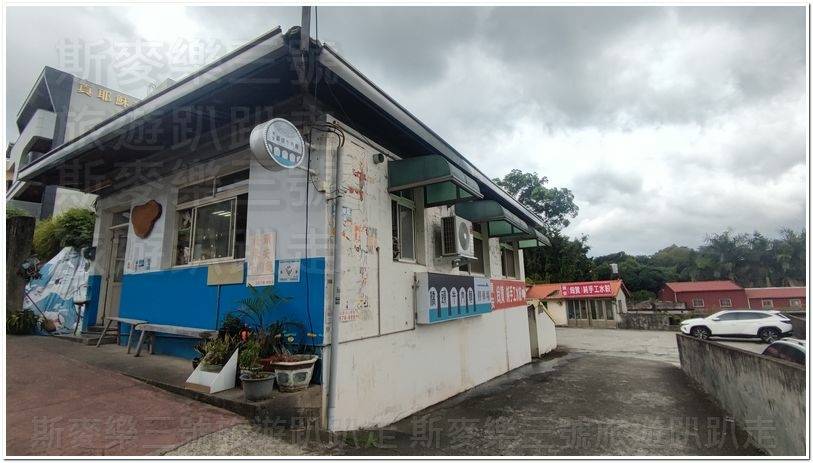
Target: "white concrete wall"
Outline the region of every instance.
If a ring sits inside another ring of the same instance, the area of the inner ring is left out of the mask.
[[[568,322],[567,316],[566,301],[564,300],[547,300],[547,308],[549,315],[557,326],[567,326]]]
[[[555,323],[551,316],[550,309],[546,310],[541,307],[536,307],[536,313],[537,335],[539,350],[539,355],[540,357],[553,350],[557,347],[557,341],[556,336]]]
[[[349,136],[343,151],[344,219],[342,223],[342,301],[338,377],[337,430],[386,425],[531,361],[530,340],[526,307],[503,309],[482,316],[453,320],[433,325],[415,324],[414,273],[430,271],[459,274],[449,263],[437,259],[440,236],[440,218],[452,212],[449,207],[422,208],[422,190],[416,190],[416,263],[393,261],[390,200],[387,190],[387,162],[375,164],[371,156],[378,152],[396,156],[366,142],[362,137]],[[500,278],[499,242],[491,238],[488,242],[487,277]],[[523,268],[518,264],[518,276],[524,280]],[[330,320],[331,304],[326,309],[326,321]],[[327,360],[323,372],[330,371]],[[329,360],[329,347],[323,357]],[[523,257],[518,251],[517,261]]]

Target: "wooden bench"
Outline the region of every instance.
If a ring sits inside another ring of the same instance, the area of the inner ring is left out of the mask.
[[[133,338],[135,327],[141,324],[148,323],[148,321],[144,320],[119,317],[105,317],[105,326],[96,345],[96,348],[100,346],[104,337],[110,326],[114,322],[118,322],[118,333],[117,338],[120,343],[121,331],[121,325],[125,324],[132,325],[128,336],[127,351],[129,355],[131,348],[131,341]]]
[[[209,339],[217,336],[218,331],[205,329],[168,325],[144,323],[135,326],[135,329],[141,332],[135,354],[136,358],[139,356],[146,336],[150,336],[150,354],[152,354],[155,341],[155,333],[162,333],[179,336],[202,339]]]

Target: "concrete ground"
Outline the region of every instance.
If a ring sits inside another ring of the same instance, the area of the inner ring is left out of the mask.
[[[507,455],[580,456],[618,455],[651,456],[679,456],[762,455],[761,451],[753,446],[746,436],[707,395],[697,389],[683,372],[669,362],[627,357],[560,350],[551,358],[535,362],[437,405],[382,430],[352,433],[343,440],[344,447],[333,449],[332,454],[361,456],[452,455]]]
[[[560,348],[545,357],[384,428],[329,436],[311,422],[285,429],[269,423],[253,426],[229,413],[158,390],[112,372],[75,361],[68,354],[53,353],[53,343],[73,344],[45,338],[9,338],[8,346],[7,437],[8,454],[97,454],[236,455],[259,456],[296,455],[414,456],[419,455],[513,455],[576,456],[622,455],[671,456],[761,455],[744,434],[676,365],[675,333],[617,330],[557,329]],[[131,415],[135,419],[134,437],[123,446],[117,442],[98,447],[103,435],[90,439],[90,446],[78,447],[63,437],[73,436],[65,426],[54,432],[36,420],[40,415],[60,426],[80,420]],[[193,423],[223,419],[221,427],[193,435],[179,417]],[[160,443],[140,417],[164,418]],[[64,438],[58,446],[44,446],[43,436]]]
[[[243,418],[224,410],[166,392],[125,376],[77,360],[69,354],[75,349],[96,349],[67,341],[37,336],[6,336],[6,453],[10,456],[38,455],[43,456],[107,455],[112,456],[160,454],[213,432],[246,422]]]

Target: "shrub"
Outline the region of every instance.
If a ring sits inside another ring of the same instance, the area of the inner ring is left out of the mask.
[[[95,213],[88,209],[74,208],[66,211],[61,214],[50,219],[41,220],[37,225],[34,233],[33,246],[35,255],[42,261],[48,261],[59,252],[62,248],[67,247],[83,248],[91,245],[95,223]]]
[[[18,311],[7,311],[7,334],[20,335],[33,334],[35,328],[39,320],[39,316],[29,309]]]
[[[59,252],[60,248],[59,239],[57,232],[58,225],[54,217],[48,219],[40,220],[36,225],[34,232],[33,240],[32,244],[34,253],[41,261],[46,262]]]
[[[7,210],[6,215],[7,218],[22,216],[23,217],[29,217],[30,215],[28,212],[21,209],[7,206]]]

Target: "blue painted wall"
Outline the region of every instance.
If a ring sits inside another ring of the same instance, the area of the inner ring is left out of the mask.
[[[83,319],[83,330],[87,329],[88,327],[96,324],[98,314],[98,310],[100,302],[100,293],[102,278],[100,275],[91,275],[88,279],[87,296],[88,294],[88,302],[85,309],[85,315]]]
[[[122,317],[142,319],[155,323],[209,329],[217,329],[225,316],[239,307],[239,301],[249,295],[249,290],[245,283],[230,285],[215,286],[207,286],[208,266],[200,266],[124,275],[119,313]],[[266,323],[279,319],[298,321],[317,336],[315,340],[318,345],[323,343],[324,319],[325,264],[324,258],[302,259],[299,282],[276,282],[275,287],[280,295],[288,299]],[[197,340],[177,338],[158,335],[154,352],[193,359],[197,355],[193,348]],[[123,328],[122,344],[127,342],[128,332]]]

